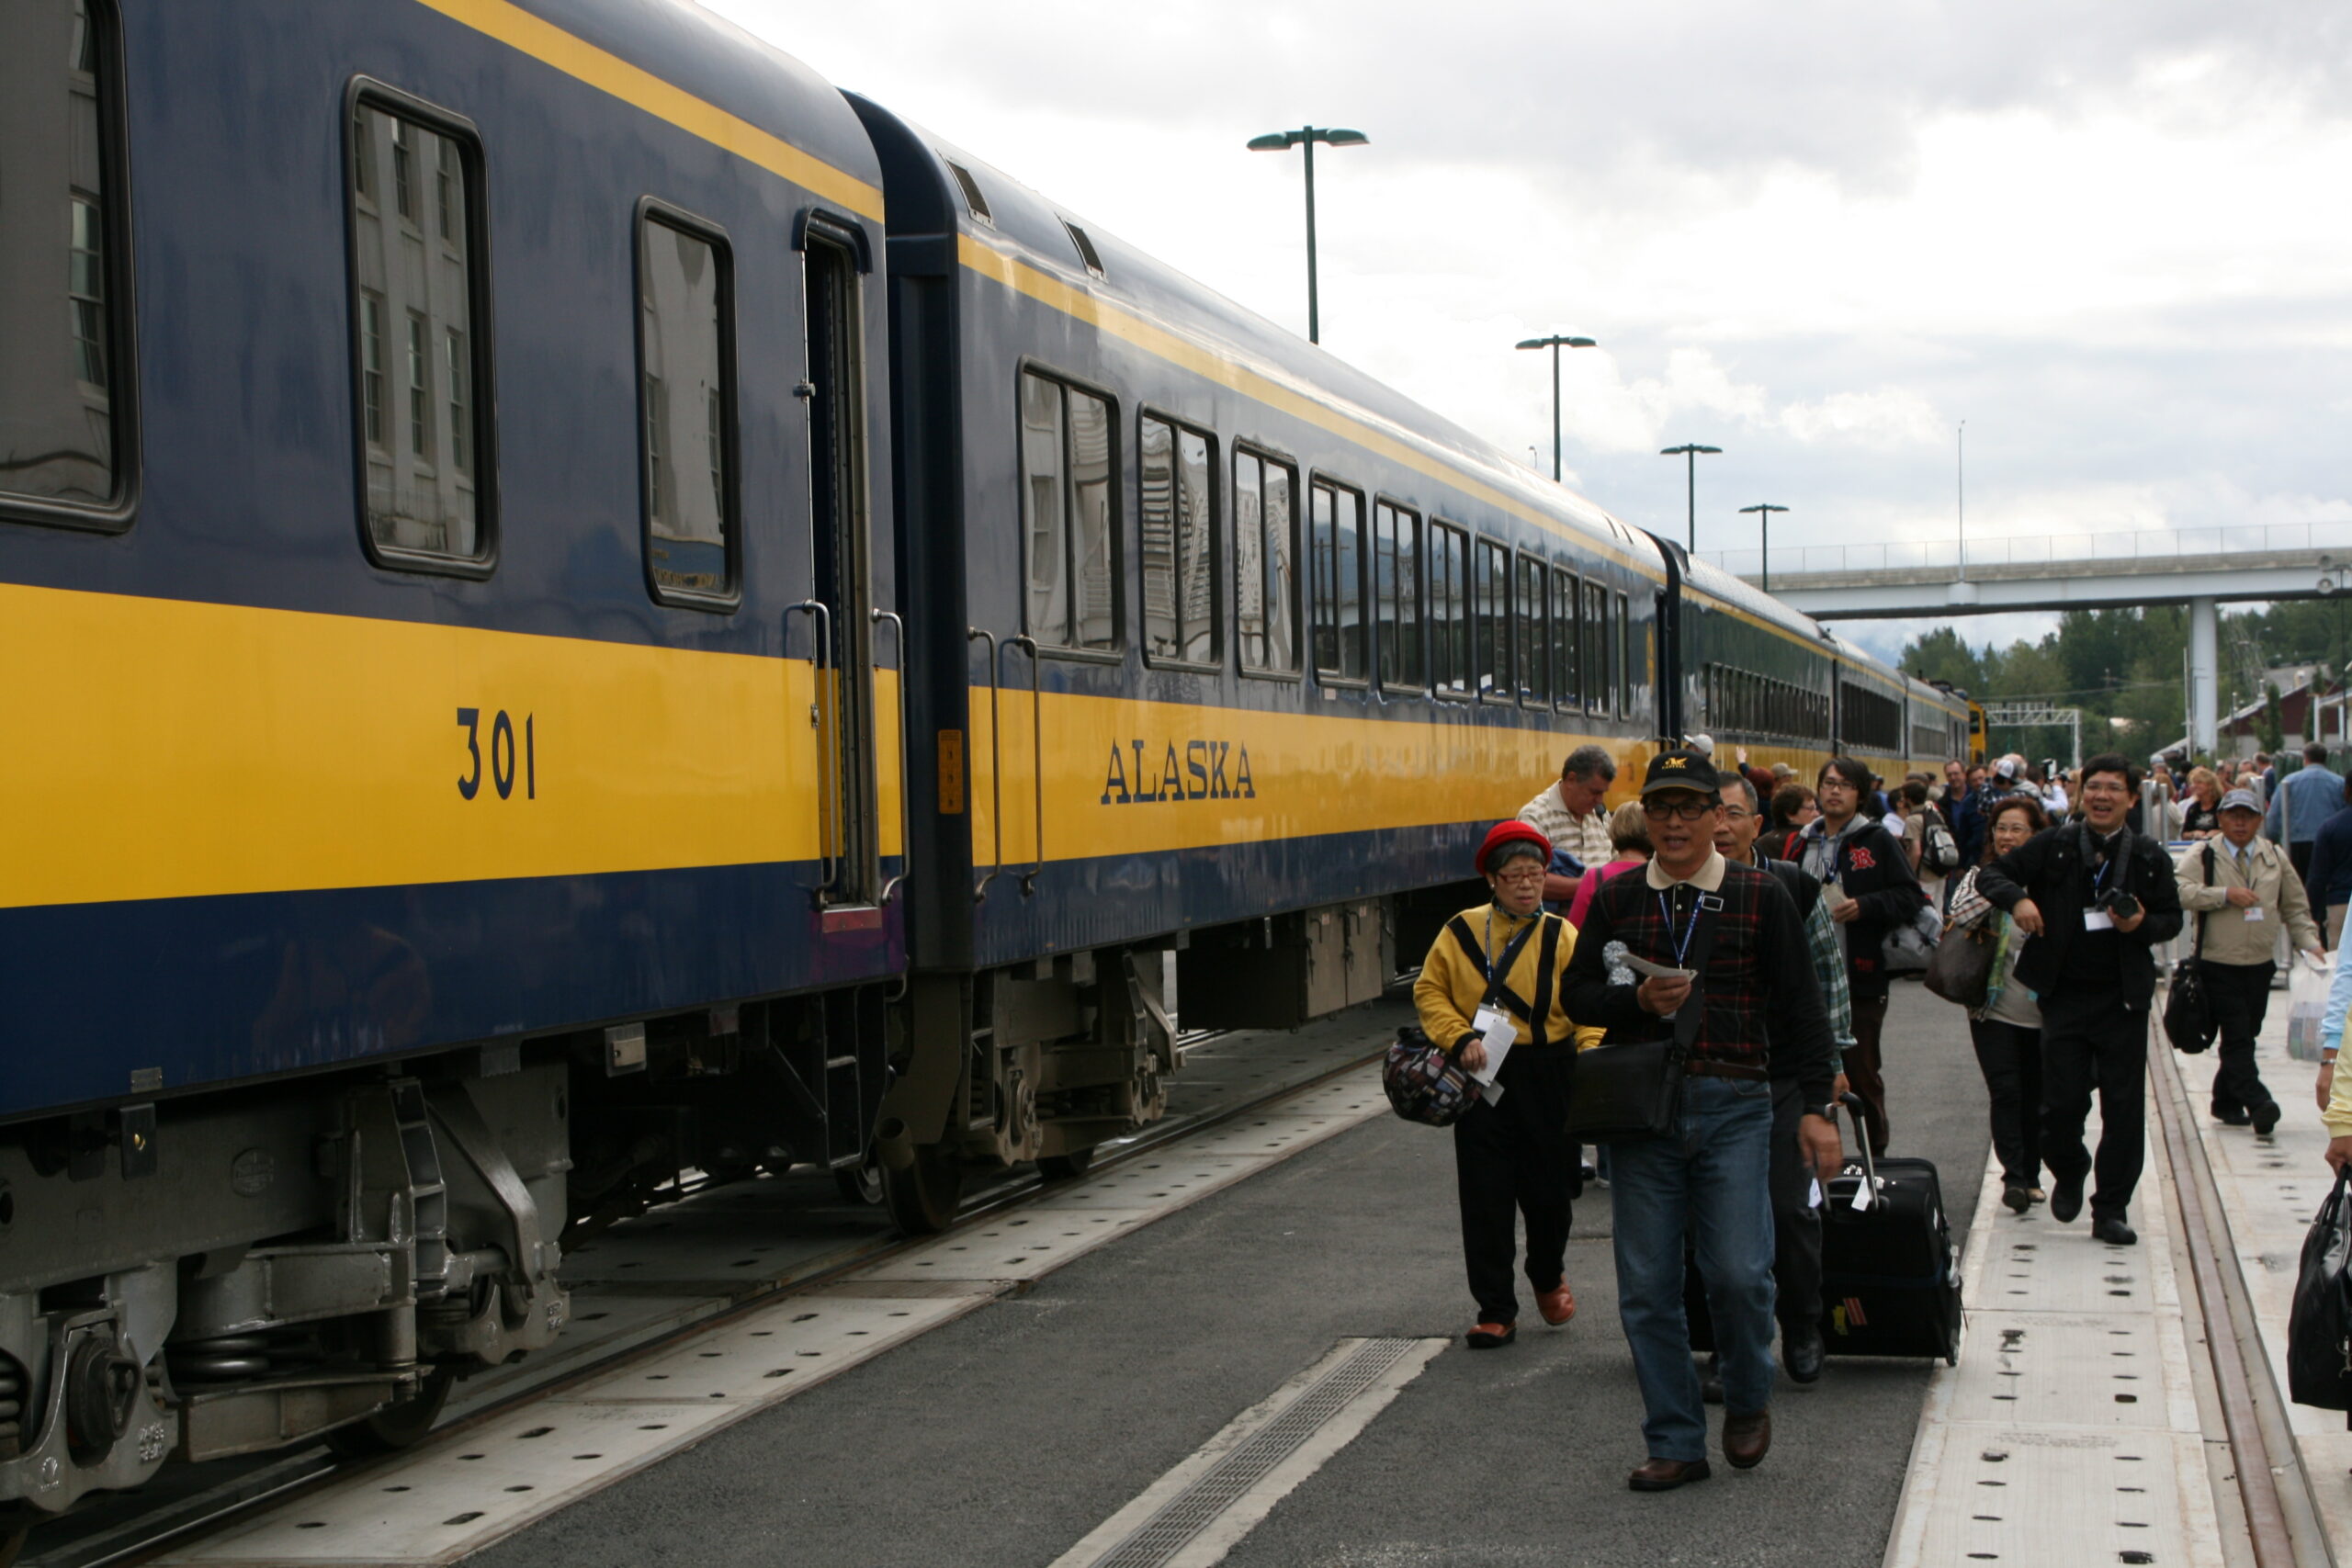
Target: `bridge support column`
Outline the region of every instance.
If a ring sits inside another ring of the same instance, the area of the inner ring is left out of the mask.
[[[2188,679],[2190,718],[2189,742],[2192,753],[2204,757],[2215,753],[2218,744],[2218,625],[2216,601],[2211,597],[2196,597],[2189,600]]]

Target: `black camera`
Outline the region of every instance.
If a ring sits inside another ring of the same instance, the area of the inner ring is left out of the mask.
[[[2100,892],[2093,906],[2120,919],[2133,919],[2141,914],[2141,905],[2137,898],[2131,894],[2118,890]]]

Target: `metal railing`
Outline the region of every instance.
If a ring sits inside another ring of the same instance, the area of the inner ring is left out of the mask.
[[[1969,538],[1964,560],[1968,568],[2082,564],[2330,550],[2352,551],[2352,520],[2295,524],[2085,532]],[[1833,575],[1906,570],[1958,570],[1962,562],[1958,541],[1948,539],[1787,547],[1770,553],[1773,576]],[[1745,579],[1760,576],[1766,561],[1760,549],[1700,552],[1699,558]]]

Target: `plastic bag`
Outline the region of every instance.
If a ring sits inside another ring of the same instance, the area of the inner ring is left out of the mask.
[[[2297,954],[2290,962],[2289,987],[2289,1016],[2288,1054],[2293,1060],[2316,1061],[2320,1056],[2321,1025],[2333,979],[2335,955],[2329,953],[2323,963],[2314,964],[2306,955]]]

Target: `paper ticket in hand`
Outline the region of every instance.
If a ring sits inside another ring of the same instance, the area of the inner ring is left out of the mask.
[[[1486,1055],[1485,1066],[1471,1075],[1481,1082],[1491,1086],[1515,1040],[1516,1024],[1509,1013],[1499,1008],[1481,1007],[1472,1021],[1473,1028],[1480,1033]]]
[[[1697,974],[1695,970],[1658,964],[1628,953],[1622,960],[1624,965],[1635,973],[1647,977],[1694,979]]]

